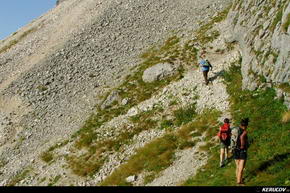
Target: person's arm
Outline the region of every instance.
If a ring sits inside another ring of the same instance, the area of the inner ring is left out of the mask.
[[[246,141],[246,137],[247,133],[245,130],[242,135],[240,137],[241,145],[240,149],[245,149]]]
[[[211,64],[207,59],[207,63],[208,63],[211,70],[213,69],[211,68],[213,68]]]

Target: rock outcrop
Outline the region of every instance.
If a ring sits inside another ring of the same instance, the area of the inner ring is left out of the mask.
[[[270,87],[275,87],[279,92],[283,92],[285,103],[290,107],[290,94],[280,89],[280,85],[284,84],[289,86],[290,78],[290,63],[289,59],[290,55],[290,30],[289,25],[290,15],[290,4],[288,0],[276,0],[272,1],[268,0],[247,0],[243,1],[235,0],[227,18],[228,26],[224,28],[226,32],[225,36],[228,43],[238,42],[243,59],[242,62],[243,88],[254,90],[259,87],[265,86]]]

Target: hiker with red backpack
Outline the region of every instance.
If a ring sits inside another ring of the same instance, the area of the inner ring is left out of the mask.
[[[231,141],[231,135],[230,120],[227,118],[224,119],[224,123],[220,128],[220,129],[218,133],[218,136],[220,140],[220,167],[224,167],[226,163],[224,163],[228,160],[229,148]]]

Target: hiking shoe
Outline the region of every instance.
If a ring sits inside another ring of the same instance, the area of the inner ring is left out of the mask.
[[[221,168],[225,166],[226,165],[222,162],[220,162],[220,166]]]
[[[241,182],[236,184],[239,186],[245,186],[245,183],[243,182]]]

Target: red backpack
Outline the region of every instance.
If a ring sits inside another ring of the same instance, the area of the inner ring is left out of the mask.
[[[228,123],[224,123],[220,128],[220,130],[218,134],[218,137],[219,135],[220,140],[225,141],[230,138],[231,133],[230,126]]]

